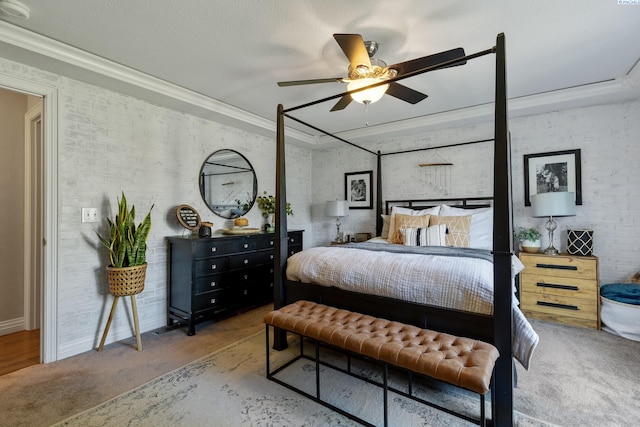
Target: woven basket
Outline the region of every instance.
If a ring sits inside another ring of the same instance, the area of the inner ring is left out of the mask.
[[[138,294],[143,291],[146,273],[147,263],[138,266],[115,268],[117,267],[107,267],[110,293],[114,296],[125,296]]]

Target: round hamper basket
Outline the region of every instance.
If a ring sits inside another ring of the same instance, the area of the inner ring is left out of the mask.
[[[117,267],[107,267],[110,293],[114,296],[126,296],[139,294],[144,288],[147,264],[146,263],[138,266],[115,268]]]
[[[622,284],[611,284],[603,285],[600,290],[601,298],[601,315],[602,329],[609,332],[631,340],[640,341],[640,284],[632,283],[626,283]]]

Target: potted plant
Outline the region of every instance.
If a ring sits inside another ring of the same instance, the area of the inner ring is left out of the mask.
[[[256,199],[259,208],[262,212],[262,216],[267,220],[265,227],[266,231],[274,232],[275,226],[275,221],[273,217],[275,213],[276,209],[276,200],[274,196],[268,194],[265,190],[262,196],[258,196]],[[289,202],[286,202],[286,215],[293,215],[293,211]],[[268,218],[271,218],[271,221],[269,222]]]
[[[115,296],[110,313],[98,350],[102,351],[114,314],[120,296],[130,296],[132,305],[137,345],[138,352],[142,350],[142,346],[135,297],[139,293],[144,289],[147,265],[146,260],[146,242],[151,226],[150,212],[153,205],[141,223],[136,228],[135,221],[135,207],[128,208],[125,196],[123,192],[118,204],[118,212],[113,220],[106,218],[109,225],[109,235],[104,237],[97,233],[100,243],[108,249],[110,264],[107,268],[110,293]]]
[[[516,237],[521,243],[522,251],[530,253],[535,253],[539,252],[540,248],[540,241],[541,233],[537,229],[532,227],[528,228],[520,227],[516,233]]]
[[[98,233],[97,234],[101,244],[108,249],[110,264],[107,268],[109,279],[110,292],[115,296],[133,295],[139,293],[143,290],[146,271],[146,242],[151,226],[151,220],[150,213],[153,206],[139,225],[135,226],[135,205],[128,209],[126,198],[123,192],[121,198],[118,202],[118,212],[113,220],[107,218],[109,229],[109,235],[104,237]]]

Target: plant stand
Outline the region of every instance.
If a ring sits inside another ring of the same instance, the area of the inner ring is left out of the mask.
[[[141,292],[144,288],[144,284],[147,264],[138,266],[118,268],[112,267],[107,267],[109,278],[110,293],[114,296],[114,299],[107,323],[99,346],[98,351],[102,350],[112,322],[119,298],[122,296],[131,296],[132,311],[134,319],[135,331],[138,351],[142,351],[142,347],[135,295]]]

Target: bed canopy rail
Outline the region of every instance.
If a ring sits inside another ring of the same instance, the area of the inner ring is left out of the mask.
[[[376,222],[378,233],[382,228],[382,211],[381,158],[387,155],[494,141],[493,243],[494,273],[494,312],[491,320],[493,341],[501,355],[496,364],[492,396],[492,420],[494,426],[513,426],[513,407],[512,318],[512,283],[511,279],[512,233],[511,172],[507,106],[505,37],[501,32],[496,39],[496,46],[477,53],[398,76],[387,81],[327,97],[286,109],[281,105],[277,106],[276,197],[276,223],[274,289],[274,307],[278,309],[286,304],[285,295],[286,270],[288,246],[286,207],[285,156],[285,132],[284,117],[288,118],[342,142],[377,156]],[[391,153],[374,152],[295,118],[287,113],[346,96],[382,84],[400,80],[449,66],[455,63],[481,57],[489,54],[496,54],[495,91],[494,138],[435,147],[430,147]],[[274,348],[278,350],[287,348],[286,333],[281,331],[274,334]]]

